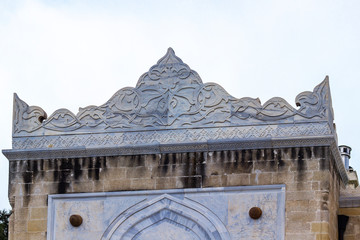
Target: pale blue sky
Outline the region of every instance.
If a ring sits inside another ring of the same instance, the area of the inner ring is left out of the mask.
[[[217,82],[235,97],[258,97],[264,102],[274,96],[282,97],[295,107],[294,100],[298,93],[311,90],[324,79],[325,75],[329,75],[339,143],[349,145],[354,149],[350,164],[360,171],[360,141],[356,140],[360,133],[357,123],[360,116],[356,99],[360,92],[360,1],[320,1],[313,0],[285,1],[209,1],[57,1],[11,1],[1,0],[0,5],[0,99],[2,111],[0,122],[0,149],[11,149],[12,94],[16,92],[30,105],[41,106],[49,115],[59,108],[67,108],[76,113],[78,108],[90,105],[99,105],[107,101],[120,88],[135,85],[140,75],[148,70],[166,51],[169,46],[173,47],[177,55],[193,69],[197,71],[204,82]],[[8,170],[8,160],[1,154],[0,159],[0,209],[9,207],[7,198]]]

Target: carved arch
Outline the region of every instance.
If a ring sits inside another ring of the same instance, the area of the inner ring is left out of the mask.
[[[129,208],[118,216],[105,231],[101,239],[101,240],[128,239],[139,239],[139,236],[142,235],[151,228],[165,222],[178,228],[182,231],[185,231],[195,237],[193,239],[230,240],[230,235],[222,222],[213,212],[202,205],[186,198],[181,199],[165,194],[147,201],[143,201]]]

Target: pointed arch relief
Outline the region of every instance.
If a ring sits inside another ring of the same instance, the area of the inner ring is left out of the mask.
[[[152,236],[156,236],[156,239],[205,239],[213,240],[221,239],[226,240],[230,239],[230,235],[224,224],[221,221],[212,211],[200,204],[187,198],[181,199],[165,194],[164,194],[151,200],[145,200],[131,207],[120,214],[110,225],[105,231],[101,240],[126,240],[131,239],[136,240],[153,239]]]

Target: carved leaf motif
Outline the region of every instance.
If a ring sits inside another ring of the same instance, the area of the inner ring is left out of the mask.
[[[64,131],[72,131],[82,127],[82,125],[75,115],[70,111],[66,109],[59,109],[52,114],[47,121],[44,122],[43,127],[46,129],[57,131],[61,131],[61,129],[64,129]]]
[[[170,78],[177,78],[184,79],[188,77],[190,75],[191,71],[189,67],[185,64],[183,63],[181,59],[176,56],[174,52],[171,48],[169,48],[167,53],[164,57],[159,60],[157,65],[153,66],[149,71],[149,75],[148,75],[151,80],[156,80]]]
[[[125,88],[120,90],[119,90],[108,102],[101,107],[106,107],[110,108],[114,112],[133,112],[138,110],[139,104],[139,96],[133,88]]]
[[[327,75],[325,80],[317,86],[315,87],[313,92],[303,92],[299,94],[296,98],[296,105],[301,108],[297,111],[302,114],[308,118],[316,117],[325,117],[326,109],[330,115],[333,115],[332,110],[331,101],[331,97],[329,87],[329,79]],[[333,116],[329,116],[332,117],[333,119]]]

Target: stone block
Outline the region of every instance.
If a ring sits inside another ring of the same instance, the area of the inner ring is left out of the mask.
[[[203,185],[203,187],[222,187],[226,185],[226,176],[220,175],[213,175],[205,177]]]
[[[255,170],[250,176],[250,185],[269,185],[273,184],[273,173],[266,172],[262,172]]]
[[[311,223],[311,230],[312,232],[323,233],[329,233],[329,223],[327,222],[315,222]]]
[[[59,180],[57,176],[55,176],[59,173],[58,172],[51,170],[46,170],[48,171],[43,171],[43,175],[42,180],[44,182],[58,182]]]
[[[295,174],[292,172],[278,172],[275,174],[273,174],[273,184],[284,184],[293,183],[295,180]]]
[[[287,233],[285,239],[294,240],[314,240],[315,238],[316,237],[312,234],[308,234],[301,232],[297,233]]]
[[[227,186],[239,186],[250,185],[250,174],[230,174],[232,175],[227,175]]]
[[[118,166],[119,156],[108,156],[106,159],[106,167],[107,169],[112,168],[117,168]]]
[[[355,237],[357,236],[351,235],[345,235],[344,238],[344,240],[359,240]]]
[[[166,189],[177,188],[176,181],[177,183],[177,178],[175,177],[158,177],[160,178],[156,178],[156,182],[155,189]]]
[[[256,170],[263,172],[277,172],[278,170],[278,162],[274,161],[276,160],[273,160],[269,161],[254,161],[254,164],[253,171],[257,171]]]
[[[286,193],[287,201],[306,200],[312,200],[316,199],[316,197],[315,192],[311,191],[295,191],[291,192],[289,191]]]
[[[41,219],[46,220],[47,218],[47,208],[31,208],[30,211],[30,219]]]
[[[18,239],[25,240],[29,240],[30,238],[30,234],[26,232],[14,232],[14,233],[10,235],[12,239],[16,240]]]
[[[28,199],[24,198],[24,206],[27,202],[28,203],[28,207],[46,207],[47,205],[47,195],[34,195],[30,198]]]
[[[316,171],[320,170],[320,163],[318,159],[311,159],[313,160],[308,159],[306,160],[307,164],[307,169],[311,171]]]
[[[25,219],[15,220],[14,224],[14,228],[15,232],[24,232],[27,228],[28,219],[27,218]]]
[[[178,185],[176,186],[182,186],[184,188],[201,188],[202,186],[202,176],[190,176],[186,177],[179,177],[176,184]]]
[[[104,190],[104,181],[94,181],[93,184],[93,192],[103,192]]]
[[[330,240],[330,238],[329,234],[317,234],[316,236],[316,240]]]
[[[286,202],[286,208],[289,212],[293,212],[297,211],[306,212],[306,211],[315,212],[319,207],[319,205],[317,201],[315,200],[289,200],[287,201]]]
[[[103,170],[99,173],[100,177],[100,179],[105,179],[103,180],[110,179],[122,179],[126,178],[126,168],[124,167],[120,167],[122,168],[108,168]]]
[[[118,191],[131,190],[130,183],[131,185],[131,180],[129,179],[122,179],[120,180],[108,180],[103,182],[103,185],[104,191]]]
[[[151,176],[154,177],[163,177],[182,176],[189,176],[189,174],[191,175],[191,173],[188,172],[192,170],[189,169],[195,169],[194,166],[186,166],[185,164],[181,164],[175,165],[176,164],[172,164],[170,165],[166,165],[156,166],[152,167],[152,171]],[[195,170],[194,173],[195,175]]]
[[[360,216],[360,208],[341,208],[340,207],[339,212],[338,214],[340,215],[355,216]]]
[[[87,192],[94,192],[94,181],[90,181],[90,180],[86,182],[78,182],[76,181],[72,182],[71,187],[72,185],[72,192],[76,193]]]
[[[132,190],[136,190],[134,189],[141,190],[151,190],[156,189],[156,181],[155,179],[145,178],[132,178],[131,181],[130,186]]]
[[[328,210],[317,210],[316,213],[316,220],[314,221],[330,222],[330,214]],[[323,204],[322,201],[318,201],[320,205]]]
[[[59,182],[44,182],[42,185],[42,190],[43,188],[41,195],[50,194],[57,194],[58,192],[58,190]]]
[[[14,213],[11,215],[14,216],[14,220],[17,221],[21,220],[28,219],[29,213],[29,208],[25,207],[21,208],[16,208]]]
[[[30,232],[45,232],[47,228],[47,220],[29,220],[27,224],[27,231]]]
[[[312,186],[311,182],[302,182],[296,181],[293,183],[287,183],[286,186],[287,187],[287,191],[291,192],[298,191],[312,191]]]
[[[147,178],[151,177],[151,171],[146,167],[141,166],[139,167],[132,167],[126,168],[126,177],[127,179],[134,178]]]
[[[294,222],[290,221],[286,223],[286,232],[289,233],[301,233],[306,234],[310,233],[310,223],[306,222]]]
[[[143,155],[131,155],[129,156],[123,156],[115,157],[117,162],[117,167],[144,167],[145,165],[145,156]]]
[[[206,166],[205,170],[206,176],[217,175],[224,175],[225,172],[224,165],[223,163],[207,163]]]
[[[286,215],[287,222],[301,222],[303,223],[316,221],[316,216],[315,212],[311,211],[296,211],[291,212],[288,212]]]
[[[220,167],[224,169],[224,173],[229,174],[237,174],[252,173],[250,172],[254,171],[254,166],[253,162],[227,162],[223,164],[222,163]]]
[[[46,232],[38,232],[36,233],[29,233],[29,239],[32,240],[45,240],[46,238]]]
[[[330,173],[327,171],[315,171],[313,174],[312,182],[313,181],[325,181],[329,180],[330,176]]]
[[[313,171],[298,171],[296,172],[295,173],[295,180],[299,182],[303,182],[304,183],[309,182],[313,180]]]
[[[316,191],[321,190],[320,187],[320,181],[313,181],[311,184],[312,188],[311,186],[311,189]]]

